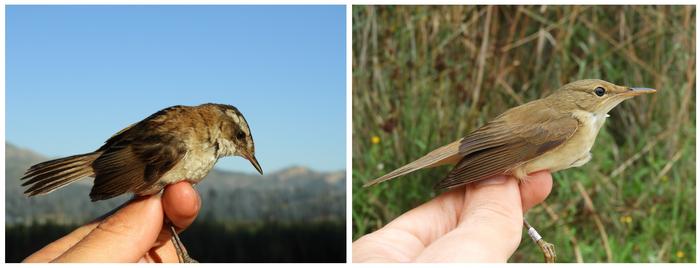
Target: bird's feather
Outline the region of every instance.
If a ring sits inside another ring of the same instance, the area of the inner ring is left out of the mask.
[[[90,153],[66,157],[37,164],[30,168],[20,180],[25,180],[21,186],[28,186],[24,193],[30,196],[45,194],[69,184],[80,179],[94,175],[93,170],[91,166],[92,162],[100,156],[101,152]]]
[[[437,189],[452,188],[502,174],[509,174],[512,169],[543,154],[556,148],[570,138],[578,128],[579,122],[569,115],[557,111],[548,107],[537,107],[535,114],[523,114],[517,109],[513,109],[499,117],[485,127],[478,130],[480,139],[485,139],[489,142],[475,142],[474,135],[467,136],[459,152],[464,156],[448,175],[436,185]],[[539,106],[542,103],[534,103]]]
[[[498,174],[504,173],[517,164],[524,162],[555,148],[569,138],[577,129],[578,121],[570,116],[550,108],[542,100],[536,100],[509,110],[480,128],[459,140],[439,148],[416,160],[389,173],[365,184],[366,187],[410,173],[423,168],[438,166],[444,164],[457,164],[450,174],[438,184],[436,188],[449,188],[480,180]],[[529,110],[539,114],[524,113]]]
[[[458,156],[460,140],[439,148],[416,160],[393,171],[383,176],[364,184],[364,187],[368,187],[384,181],[392,179],[413,172],[413,171],[427,167],[432,167],[452,163],[459,160]]]
[[[145,132],[140,135],[131,135],[115,143],[99,158],[94,162],[95,178],[94,185],[91,191],[90,196],[93,201],[107,199],[156,183],[158,178],[174,167],[186,154],[186,145],[173,135],[151,132]]]

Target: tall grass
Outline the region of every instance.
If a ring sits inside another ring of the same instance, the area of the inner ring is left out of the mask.
[[[360,187],[364,182],[390,171],[442,145],[462,137],[509,108],[546,95],[567,82],[587,78],[597,78],[623,85],[659,88],[658,94],[628,100],[613,110],[592,151],[593,159],[585,166],[556,173],[554,190],[544,203],[529,211],[527,217],[558,250],[559,260],[565,262],[695,262],[695,185],[695,6],[435,6],[353,6],[353,239],[376,230],[402,213],[434,197],[433,184],[445,175],[449,167],[425,170],[367,189]],[[542,256],[529,239],[523,239],[511,262],[542,262]]]

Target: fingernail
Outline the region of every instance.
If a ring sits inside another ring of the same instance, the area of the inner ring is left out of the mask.
[[[502,184],[506,182],[507,181],[507,177],[503,175],[497,175],[499,176],[492,177],[478,182],[476,185],[479,186],[493,185]]]

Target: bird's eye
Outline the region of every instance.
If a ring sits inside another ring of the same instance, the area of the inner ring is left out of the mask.
[[[606,90],[602,87],[598,87],[594,89],[594,93],[598,96],[603,96],[605,94]]]
[[[245,138],[245,134],[242,130],[238,130],[238,132],[236,134],[236,138],[240,140],[244,138]]]

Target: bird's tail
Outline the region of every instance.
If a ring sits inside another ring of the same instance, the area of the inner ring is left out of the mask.
[[[441,147],[416,160],[393,171],[385,175],[364,184],[363,187],[367,187],[404,175],[423,168],[429,167],[433,167],[445,164],[458,162],[461,157],[459,154],[459,145],[461,141],[457,141]]]
[[[93,161],[99,157],[102,153],[101,151],[57,159],[44,162],[34,165],[27,170],[21,180],[26,180],[21,184],[28,187],[24,193],[29,196],[33,196],[42,194],[46,194],[85,177],[94,176],[94,172],[91,166]]]

